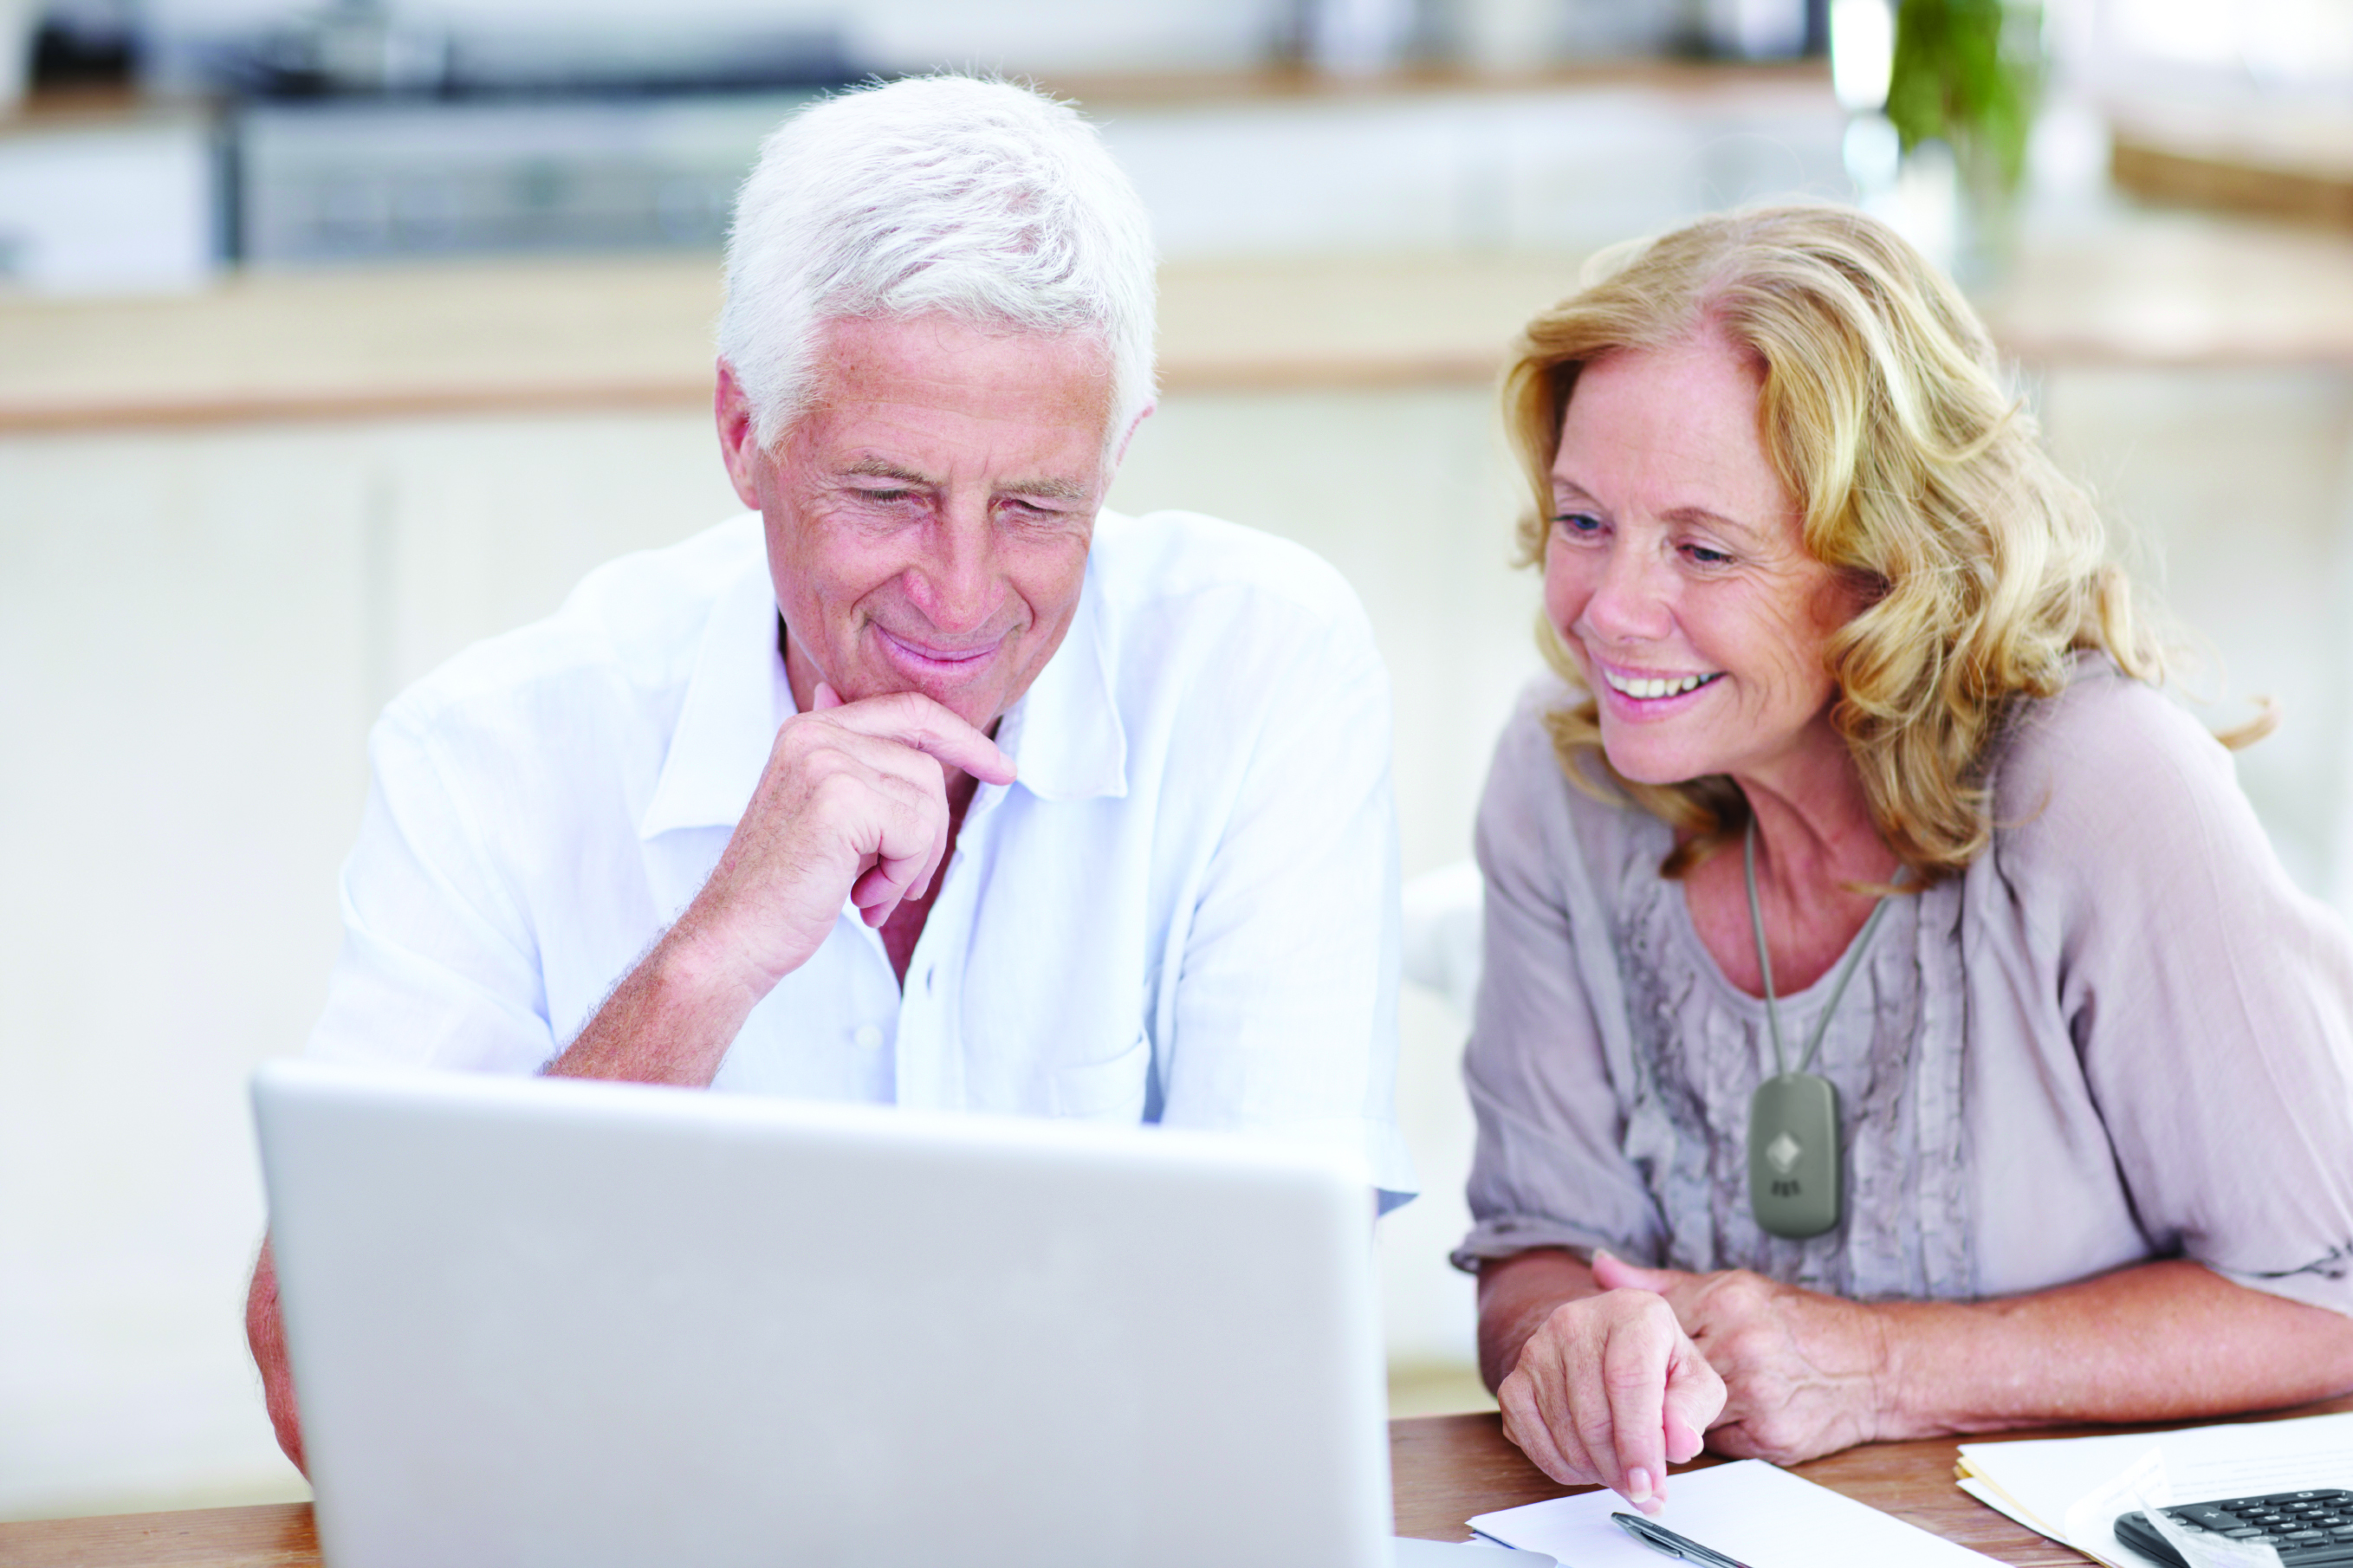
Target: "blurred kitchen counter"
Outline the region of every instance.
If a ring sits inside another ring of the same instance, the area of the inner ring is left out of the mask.
[[[2165,366],[2300,366],[2353,368],[2353,234],[2171,210],[2142,210],[2079,232],[2029,241],[2009,278],[1979,302],[2006,353],[2042,363]]]
[[[714,258],[693,257],[509,260],[242,275],[199,295],[94,300],[16,299],[0,303],[0,432],[462,413],[693,405],[710,397],[711,328],[721,292]],[[2005,282],[1983,302],[2007,351],[2028,361],[2157,365],[2294,364],[2353,367],[2353,236],[2183,214],[2148,212],[2026,244]],[[1420,258],[1328,258],[1172,265],[1162,275],[1162,382],[1170,392],[1457,385],[1488,381],[1525,316],[1574,287],[1577,258],[1509,253]]]
[[[359,417],[489,410],[542,411],[691,405],[711,397],[712,326],[721,298],[715,258],[697,257],[489,262],[240,276],[203,295],[95,301],[20,300],[0,304],[0,431]],[[1574,258],[1517,257],[1434,261],[1343,260],[1170,268],[1163,277],[1163,384],[1170,389],[1461,384],[1491,377],[1502,346],[1532,310],[1566,291],[1575,278]]]

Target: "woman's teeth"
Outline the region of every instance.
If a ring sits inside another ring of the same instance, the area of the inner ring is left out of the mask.
[[[1657,699],[1690,691],[1718,678],[1721,672],[1672,678],[1623,678],[1604,669],[1604,679],[1613,689],[1635,699]]]

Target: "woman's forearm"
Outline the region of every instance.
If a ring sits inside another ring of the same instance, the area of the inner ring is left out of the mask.
[[[2189,1261],[2152,1262],[2045,1291],[1987,1301],[1855,1303],[1735,1271],[1705,1275],[1641,1268],[1598,1257],[1592,1267],[1566,1251],[1545,1249],[1487,1264],[1480,1278],[1480,1354],[1487,1385],[1500,1389],[1534,1336],[1561,1305],[1615,1288],[1662,1295],[1726,1391],[1707,1443],[1721,1453],[1792,1463],[1868,1439],[1890,1440],[2055,1424],[2179,1420],[2289,1405],[2353,1391],[2353,1318],[2242,1287]]]
[[[1478,1275],[1478,1335],[1482,1377],[1491,1393],[1497,1389],[1517,1363],[1522,1348],[1557,1305],[1598,1293],[1589,1267],[1574,1254],[1556,1248],[1539,1248],[1485,1263]]]
[[[2353,1391],[2353,1318],[2234,1284],[2194,1262],[2165,1261],[2131,1267],[2105,1276],[2028,1295],[1975,1303],[1905,1302],[1877,1306],[1888,1327],[1889,1364],[1882,1385],[1882,1437],[1926,1436],[2053,1423],[2170,1420],[2289,1405]]]

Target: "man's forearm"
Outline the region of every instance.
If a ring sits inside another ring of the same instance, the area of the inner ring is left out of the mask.
[[[249,1287],[246,1321],[249,1346],[263,1382],[266,1407],[281,1448],[293,1464],[307,1474],[294,1392],[284,1341],[273,1255],[269,1238],[265,1235]]]
[[[566,1048],[543,1071],[552,1076],[572,1076],[700,1088],[708,1087],[761,994],[709,960],[691,910],[646,953]]]
[[[1891,1363],[1883,1396],[1885,1437],[1912,1437],[2002,1429],[2060,1421],[2106,1422],[2180,1419],[2304,1403],[2353,1390],[2353,1318],[2240,1286],[2193,1262],[2150,1263],[2031,1295],[1976,1303],[1886,1303],[1875,1310],[1886,1315]]]

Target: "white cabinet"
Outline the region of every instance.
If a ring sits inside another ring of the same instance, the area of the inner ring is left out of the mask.
[[[164,111],[118,122],[22,122],[0,134],[0,285],[54,294],[130,293],[193,289],[211,277],[217,262],[216,161],[208,123],[200,114]]]
[[[320,1005],[340,932],[333,884],[365,791],[365,732],[385,695],[473,638],[544,614],[597,561],[690,533],[733,509],[704,415],[680,414],[219,429],[0,438],[0,1519],[303,1495],[269,1435],[241,1335],[242,1289],[263,1218],[243,1091],[252,1064],[298,1049]]]

